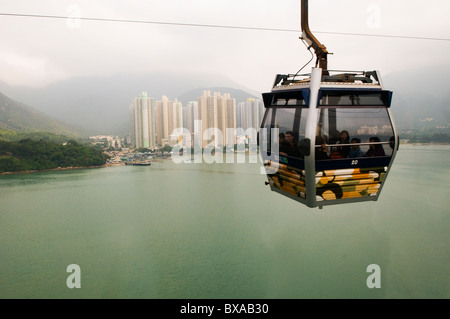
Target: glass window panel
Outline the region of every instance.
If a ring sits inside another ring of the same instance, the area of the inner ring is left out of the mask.
[[[387,91],[369,92],[365,92],[353,91],[349,92],[337,91],[330,91],[323,90],[321,93],[320,105],[323,106],[388,106],[391,92]]]
[[[299,108],[300,115],[300,119],[299,126],[296,130],[299,134],[299,140],[305,138],[306,124],[308,113],[309,108],[301,108],[300,110]]]
[[[371,139],[375,137],[375,141],[388,142],[393,138],[394,134],[387,110],[386,108],[319,108],[318,135],[324,137],[327,144],[351,144],[353,139],[359,139],[353,142],[366,143],[372,142]],[[348,157],[351,147],[328,147],[328,156],[339,156],[335,153],[339,148],[343,157]],[[389,144],[381,144],[385,155],[392,155],[392,149]],[[361,150],[365,155],[369,149],[369,145],[360,145]],[[340,134],[344,131],[348,132],[348,139],[344,139],[345,134]]]
[[[296,106],[306,105],[306,104],[303,98],[301,91],[298,91],[294,92],[285,92],[277,93],[273,95],[272,105],[279,106],[285,106],[287,105],[292,106]]]
[[[278,108],[276,109],[275,120],[275,127],[278,127],[280,133],[285,133],[288,131],[292,131],[294,127],[294,121],[296,108]]]
[[[267,108],[266,111],[262,124],[262,128],[264,129],[264,133],[262,134],[266,134],[266,137],[265,142],[263,136],[259,135],[259,140],[261,149],[270,151],[271,131],[272,126],[273,128],[272,121],[274,110],[273,108]],[[260,144],[264,142],[266,143],[262,144]]]
[[[306,120],[307,116],[308,108],[276,108],[275,115],[274,126],[279,128],[279,132],[285,140],[280,140],[280,146],[279,150],[281,155],[286,155],[299,158],[303,157],[301,152],[299,148],[299,141],[305,137]],[[293,138],[288,137],[288,133],[293,134]]]

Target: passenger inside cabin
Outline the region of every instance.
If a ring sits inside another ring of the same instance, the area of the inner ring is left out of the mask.
[[[325,138],[322,136],[316,136],[315,146],[320,145],[320,147],[315,147],[315,160],[320,160],[329,159],[329,157],[327,153],[327,149],[325,141]]]
[[[328,144],[328,136],[327,135],[323,135],[324,143],[327,144]]]
[[[393,148],[394,150],[395,143],[395,139],[393,135],[392,138],[391,136],[389,140],[389,144],[392,150]]]
[[[297,147],[297,141],[296,143],[295,133],[292,131],[285,132],[286,146],[282,151],[280,145],[280,150],[279,154],[284,156],[301,157],[301,154]]]
[[[359,143],[361,143],[361,140],[358,138],[352,138],[351,141],[352,144],[356,144],[350,147],[348,158],[352,158],[363,157],[365,154],[360,147]]]
[[[286,153],[288,149],[288,145],[285,138],[285,133],[279,133],[279,152],[281,155],[286,154]]]
[[[285,134],[283,133],[279,133],[279,145],[282,145],[286,143],[285,136]]]
[[[338,143],[339,144],[350,144],[350,139],[349,134],[347,130],[343,130],[342,132],[341,130],[340,137]],[[338,147],[338,150],[342,157],[343,158],[347,158],[350,151],[350,146],[341,146],[343,147]]]
[[[339,146],[334,148],[332,153],[331,156],[332,159],[337,159],[344,158],[348,157],[348,155],[350,151],[350,146]],[[344,130],[339,134],[339,138],[336,143],[339,144],[350,144],[349,135],[348,131]]]
[[[365,157],[370,157],[385,156],[385,152],[383,146],[380,144],[370,144],[369,147],[369,149],[364,156]],[[381,140],[377,137],[372,137],[368,140],[371,142],[375,143],[379,143],[380,141]]]
[[[337,130],[330,130],[329,143],[330,144],[335,144],[339,141],[340,137],[340,132]]]

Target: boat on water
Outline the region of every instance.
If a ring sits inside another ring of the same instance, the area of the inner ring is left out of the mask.
[[[128,161],[130,162],[125,162],[126,165],[131,166],[150,166],[151,164],[150,162],[146,161]]]

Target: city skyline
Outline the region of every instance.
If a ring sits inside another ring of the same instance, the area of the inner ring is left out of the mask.
[[[258,128],[261,122],[264,110],[262,100],[248,97],[247,101],[236,104],[236,99],[232,97],[230,93],[212,92],[208,90],[204,90],[201,96],[197,97],[197,101],[190,101],[185,105],[176,99],[172,101],[165,94],[158,100],[149,96],[144,90],[139,97],[134,98],[129,107],[130,116],[129,133],[131,144],[138,148],[152,148],[181,143],[182,138],[180,129],[189,132],[191,136],[191,146],[195,145],[194,132],[201,134],[201,147],[213,146],[215,148],[233,145],[239,143],[247,143],[249,137],[244,135],[251,128]],[[228,136],[231,128],[232,136]]]

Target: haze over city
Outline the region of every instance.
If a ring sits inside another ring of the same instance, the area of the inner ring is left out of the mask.
[[[208,1],[204,0],[130,1],[49,1],[2,0],[2,13],[69,17],[68,19],[10,16],[1,16],[0,27],[3,44],[0,53],[1,81],[11,85],[41,87],[53,82],[78,77],[129,74],[139,75],[156,72],[173,72],[203,74],[217,74],[237,82],[250,90],[263,91],[269,90],[276,73],[294,73],[310,59],[311,55],[300,40],[300,0],[265,1],[253,0]],[[449,49],[450,31],[448,17],[450,2],[442,0],[426,2],[399,0],[400,1],[316,0],[310,2],[309,18],[311,29],[332,54],[329,58],[329,68],[351,70],[378,69],[384,74],[433,66],[448,67],[448,60],[443,52]],[[92,18],[202,25],[198,26],[80,20],[76,18]],[[252,27],[285,30],[279,31],[208,27],[204,25]],[[420,40],[406,37],[428,37],[448,40]],[[372,36],[368,35],[404,36],[405,38]],[[365,36],[343,34],[339,33],[365,34]],[[310,72],[311,63],[304,71]]]

